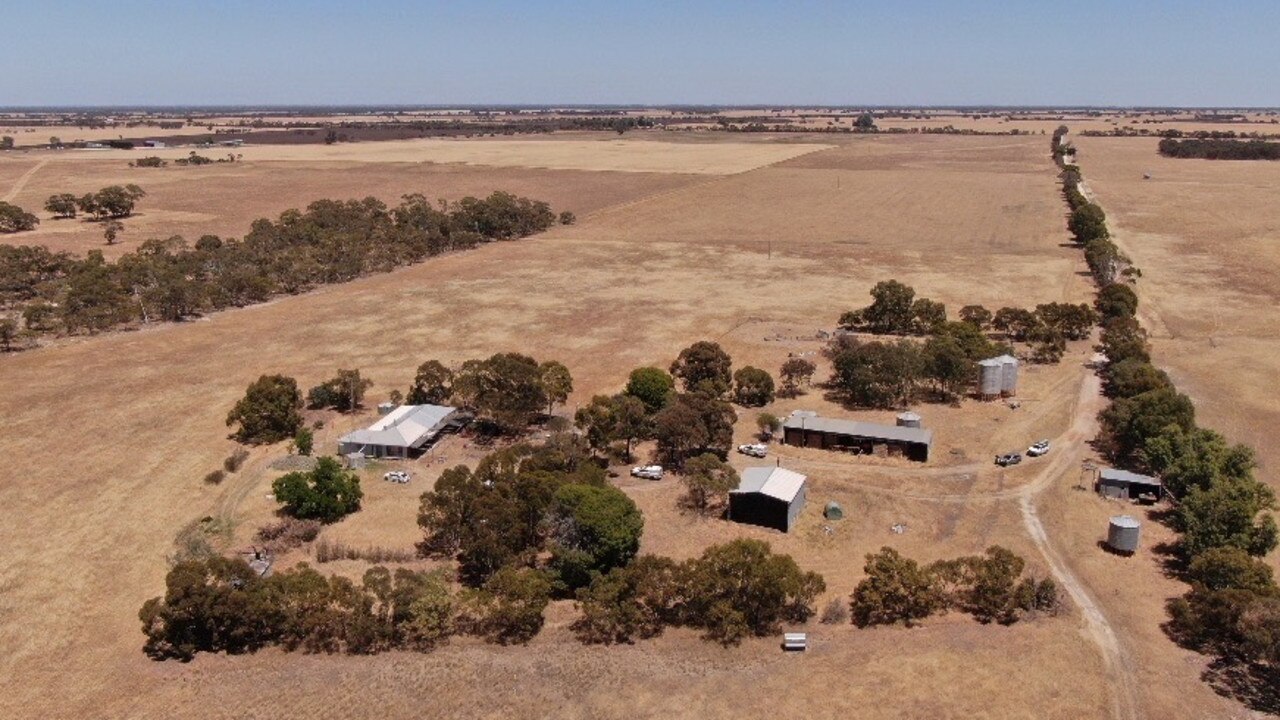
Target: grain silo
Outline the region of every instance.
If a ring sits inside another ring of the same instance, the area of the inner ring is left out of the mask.
[[[1001,396],[1003,381],[1003,362],[997,357],[979,361],[979,394],[985,399],[992,399]]]
[[[913,412],[908,411],[902,413],[897,416],[897,426],[901,427],[918,428],[922,428],[922,420],[921,416]]]
[[[1131,555],[1137,550],[1140,537],[1140,521],[1128,515],[1119,516],[1113,516],[1110,520],[1108,531],[1107,545],[1114,550],[1124,554]]]
[[[1010,355],[1003,355],[995,359],[1000,361],[1002,365],[1001,374],[1001,394],[1007,397],[1016,395],[1019,365],[1017,358]]]

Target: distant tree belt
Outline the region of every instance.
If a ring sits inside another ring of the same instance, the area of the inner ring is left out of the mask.
[[[1258,140],[1243,141],[1226,139],[1202,139],[1196,138],[1180,140],[1171,138],[1167,138],[1160,141],[1158,148],[1159,153],[1164,157],[1222,160],[1280,160],[1280,142],[1273,142]]]
[[[557,219],[547,203],[496,191],[485,199],[471,197],[439,206],[420,194],[408,195],[392,209],[377,199],[315,201],[303,211],[287,210],[275,221],[260,218],[242,240],[205,235],[191,246],[181,237],[148,240],[112,264],[97,250],[82,258],[40,247],[0,246],[0,311],[19,311],[27,331],[37,334],[97,332],[135,321],[178,320],[206,311],[256,304],[281,294],[297,294],[321,285],[339,283],[422,261],[445,252],[470,249],[487,242],[522,238],[550,228]]]

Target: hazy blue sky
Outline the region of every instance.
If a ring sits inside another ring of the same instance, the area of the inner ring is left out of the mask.
[[[405,0],[225,0],[186,2],[16,0],[0,10],[6,38],[0,45],[0,106],[64,104],[547,103],[1280,105],[1280,0],[1090,0],[981,2],[920,0],[861,2],[579,2],[519,0],[412,2]]]

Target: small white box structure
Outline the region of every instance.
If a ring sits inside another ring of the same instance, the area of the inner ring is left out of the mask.
[[[783,648],[786,651],[802,652],[807,650],[807,633],[784,633]]]

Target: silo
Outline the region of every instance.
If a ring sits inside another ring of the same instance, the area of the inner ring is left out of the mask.
[[[986,399],[1000,396],[1003,382],[1003,364],[997,357],[979,361],[979,394]]]
[[[1132,554],[1137,550],[1140,536],[1140,523],[1136,518],[1126,515],[1112,517],[1109,524],[1107,544],[1115,551],[1126,554]]]
[[[1012,396],[1016,395],[1019,364],[1017,358],[1009,355],[1005,355],[998,358],[1002,361],[1001,380],[1001,391],[1004,396]]]
[[[922,428],[922,417],[913,412],[903,412],[897,416],[897,426],[912,428]]]

